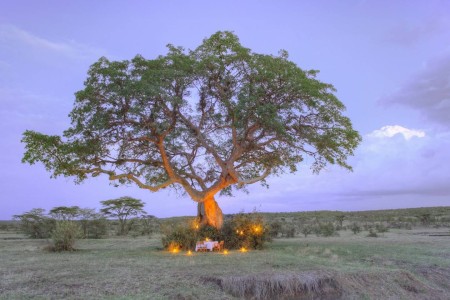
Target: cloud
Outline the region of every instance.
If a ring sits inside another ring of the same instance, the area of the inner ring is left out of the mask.
[[[363,197],[389,196],[393,198],[399,195],[409,195],[422,196],[422,201],[426,202],[427,198],[431,198],[444,195],[450,196],[450,164],[446,163],[450,160],[450,154],[448,150],[450,146],[450,141],[447,134],[442,134],[431,132],[426,134],[422,131],[408,129],[400,126],[395,131],[392,126],[385,126],[367,135],[357,154],[358,156],[354,173],[349,177],[344,189],[339,192],[342,196],[355,195]],[[394,138],[400,133],[404,138]],[[421,138],[412,138],[414,135]],[[389,137],[383,136],[385,132]],[[411,134],[409,139],[406,134]]]
[[[384,126],[364,136],[363,142],[349,162],[353,167],[354,171],[350,172],[334,166],[329,167],[318,175],[313,175],[306,166],[297,174],[278,177],[272,177],[268,179],[269,189],[260,188],[255,185],[251,187],[249,195],[237,195],[235,199],[229,200],[225,199],[221,200],[225,208],[239,207],[249,211],[254,207],[261,205],[261,210],[286,211],[316,210],[320,209],[335,210],[357,210],[447,205],[450,194],[450,151],[450,133],[425,132],[396,125],[397,126]],[[228,200],[232,205],[227,204]]]
[[[420,138],[425,137],[425,132],[420,130],[416,130],[410,129],[397,125],[387,125],[389,126],[385,126],[378,130],[374,130],[373,132],[368,135],[369,137],[384,138],[389,138],[399,134],[403,136],[406,140],[410,140],[411,138],[416,137]]]
[[[391,28],[386,32],[385,36],[385,40],[392,43],[403,46],[408,47],[415,45],[424,40],[430,39],[435,36],[442,33],[446,33],[448,31],[450,23],[447,20],[447,16],[432,15],[434,17],[429,17],[424,20],[416,20],[418,23],[418,25],[414,24],[410,24],[403,22],[397,22],[396,25]]]
[[[22,47],[30,47],[34,49],[42,50],[66,56],[71,58],[82,59],[95,57],[96,58],[105,54],[104,50],[99,49],[75,42],[76,41],[56,42],[40,37],[29,32],[12,25],[4,25],[0,25],[0,42],[5,45],[12,45],[17,44]]]
[[[428,62],[422,70],[408,81],[403,84],[396,92],[380,100],[381,103],[386,105],[399,104],[417,110],[427,119],[450,129],[450,51],[444,55]]]

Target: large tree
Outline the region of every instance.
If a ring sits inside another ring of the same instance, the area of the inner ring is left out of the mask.
[[[289,60],[287,51],[281,51],[279,56],[258,54],[242,46],[236,36],[229,32],[217,32],[207,39],[195,50],[188,51],[168,44],[168,54],[148,61],[139,55],[129,61],[110,61],[103,57],[90,67],[84,89],[76,93],[74,108],[70,114],[72,126],[60,136],[51,136],[27,130],[22,138],[27,148],[22,161],[32,164],[39,161],[55,176],[74,176],[79,183],[90,176],[106,175],[118,184],[135,184],[141,188],[156,191],[169,187],[180,188],[199,204],[199,215],[203,223],[218,227],[222,225],[222,212],[214,198],[220,193],[230,194],[233,188],[239,189],[256,182],[264,183],[267,176],[284,172],[295,172],[305,157],[311,157],[312,172],[318,172],[328,164],[336,164],[348,169],[347,158],[359,144],[361,137],[352,127],[350,120],[341,113],[346,109],[335,95],[334,87],[316,79],[317,70],[305,71]]]

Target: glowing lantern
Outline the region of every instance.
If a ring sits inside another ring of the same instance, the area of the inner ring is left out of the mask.
[[[172,241],[168,247],[168,251],[172,253],[178,253],[180,249],[180,247],[177,243],[173,242]]]
[[[247,252],[247,249],[244,247],[243,247],[239,250],[244,253],[245,252]]]
[[[223,252],[224,255],[228,255],[229,251],[228,253],[228,250],[225,249]]]
[[[188,256],[192,255],[192,251],[190,249],[187,253]]]

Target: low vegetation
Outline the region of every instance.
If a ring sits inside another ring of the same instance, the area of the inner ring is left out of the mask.
[[[263,250],[243,252],[231,249],[227,255],[220,253],[194,253],[190,255],[185,251],[173,253],[164,250],[161,243],[161,235],[126,237],[113,235],[103,239],[80,239],[76,245],[77,251],[69,252],[50,253],[43,250],[47,244],[46,239],[29,239],[9,231],[0,232],[0,255],[0,299],[207,299],[281,299],[447,299],[450,292],[450,259],[448,252],[450,241],[448,228],[419,227],[411,230],[401,229],[391,229],[378,238],[368,238],[363,234],[354,234],[349,230],[340,232],[339,236],[324,237],[311,234],[306,238],[302,235],[291,238],[277,238]]]
[[[50,249],[54,251],[73,251],[76,240],[82,236],[82,232],[80,226],[76,223],[72,221],[68,220],[62,220],[56,222],[56,226],[52,233],[51,237],[52,237],[53,244]]]
[[[193,219],[183,222],[169,223],[165,223],[162,228],[162,235],[163,233],[162,243],[165,249],[194,250],[197,241],[202,241],[208,239],[219,241],[223,241],[227,249],[263,249],[266,243],[271,240],[269,227],[265,222],[262,216],[256,212],[251,213],[240,213],[226,219],[223,226],[220,230],[214,227],[206,225],[206,226],[201,225],[198,219]]]
[[[154,299],[343,299],[447,299],[450,292],[450,207],[361,212],[245,213],[226,216],[222,231],[198,224],[195,219],[184,217],[160,219],[145,214],[133,220],[133,225],[126,237],[117,235],[121,227],[117,220],[107,218],[93,210],[85,210],[84,214],[65,216],[60,213],[73,211],[60,208],[47,215],[43,209],[30,210],[12,221],[0,221],[0,299],[46,298],[83,299],[148,299],[149,295]],[[229,253],[188,253],[195,245],[195,241],[207,238],[224,241]],[[92,222],[100,220],[105,227],[100,239],[88,239],[95,227]],[[174,253],[165,250],[175,241],[179,251]],[[263,235],[255,235],[255,225],[261,226]],[[68,253],[49,253],[47,250],[72,250]],[[245,245],[249,251],[243,252],[236,250]]]

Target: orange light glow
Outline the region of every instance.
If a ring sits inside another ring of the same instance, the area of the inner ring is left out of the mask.
[[[223,252],[224,255],[228,255],[229,254],[228,250],[225,249]]]
[[[244,247],[243,247],[239,250],[242,252],[247,252],[247,249]]]
[[[180,250],[180,246],[177,243],[173,242],[171,242],[168,247],[168,251],[175,254],[176,252],[177,254]]]
[[[242,230],[238,233],[241,235],[245,234],[244,233]]]
[[[187,253],[188,256],[192,255],[192,251],[190,249]]]

